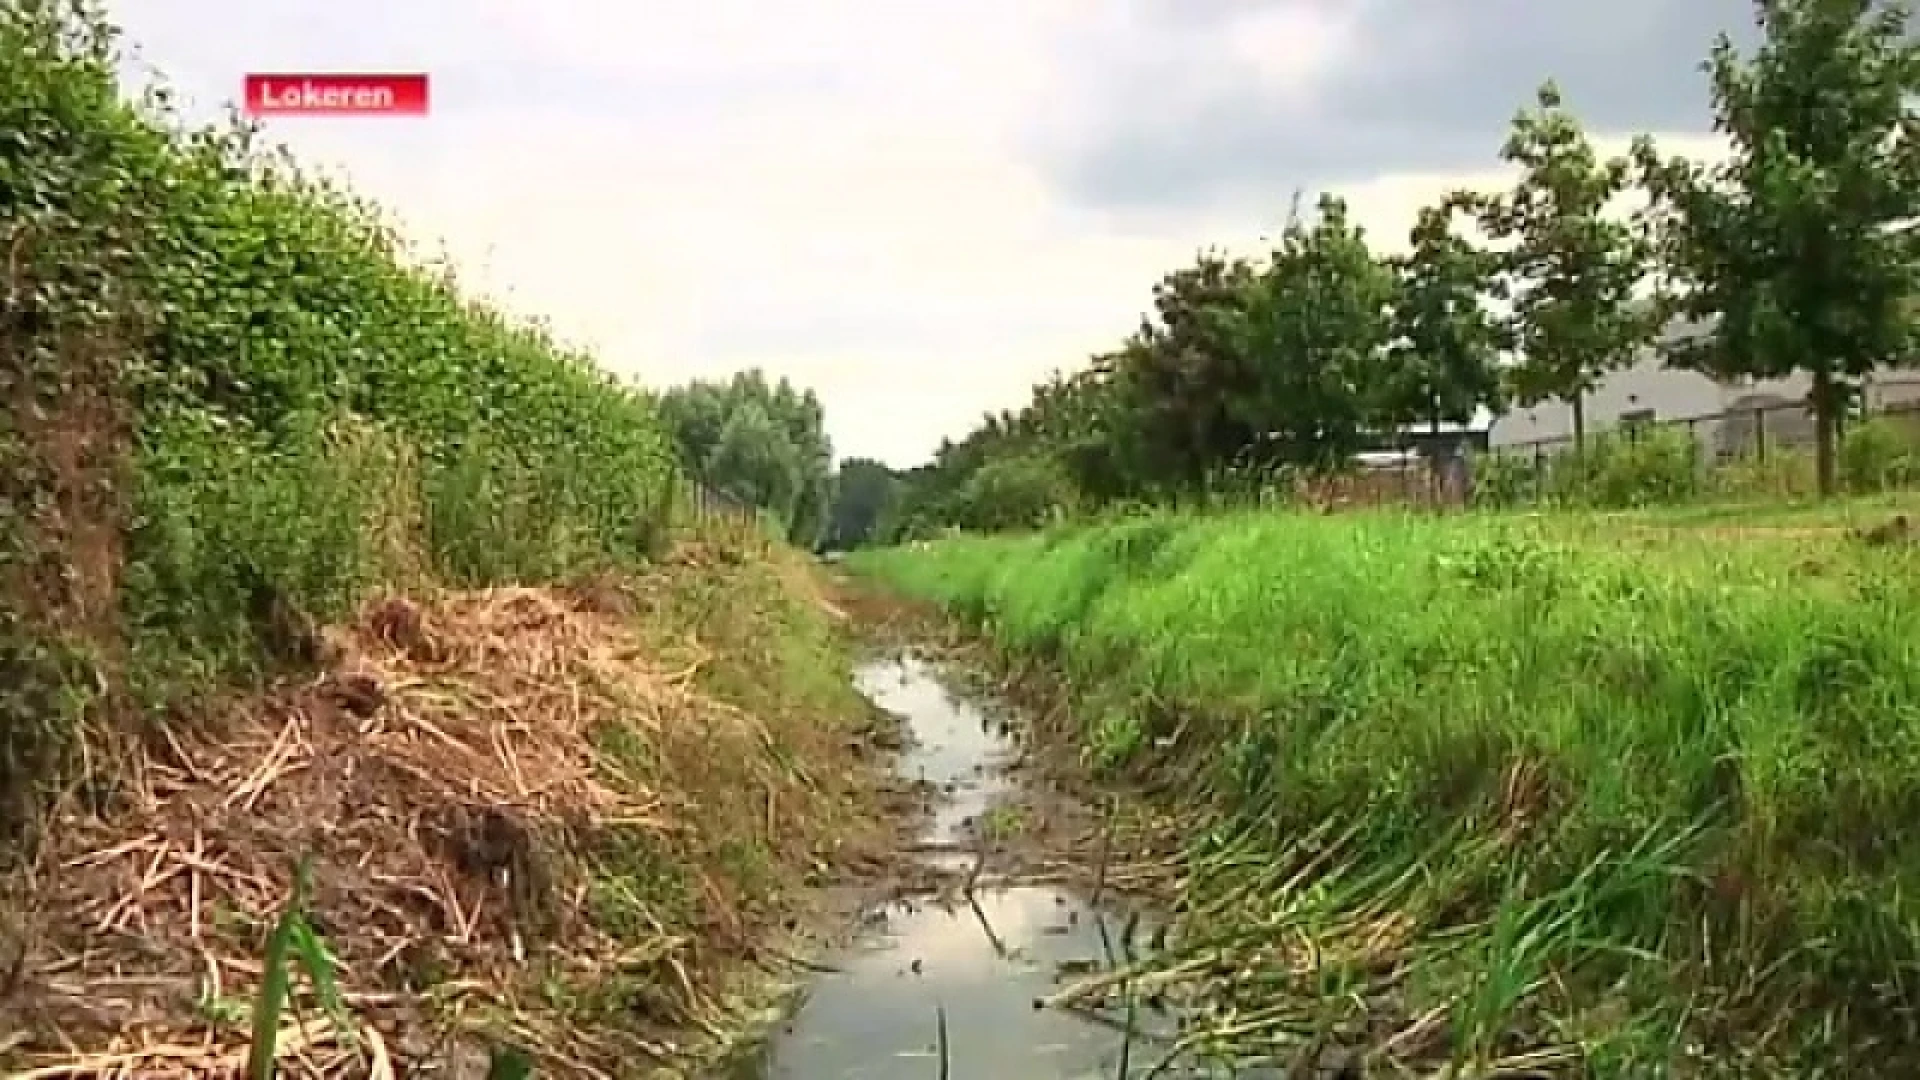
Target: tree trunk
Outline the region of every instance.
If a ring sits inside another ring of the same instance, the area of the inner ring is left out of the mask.
[[[1576,393],[1571,399],[1570,405],[1572,414],[1574,442],[1576,455],[1583,454],[1585,446],[1586,427],[1584,409],[1584,395]]]
[[[1835,383],[1829,369],[1823,364],[1814,368],[1811,398],[1815,414],[1817,491],[1822,499],[1833,496],[1836,487],[1835,436],[1838,403]]]

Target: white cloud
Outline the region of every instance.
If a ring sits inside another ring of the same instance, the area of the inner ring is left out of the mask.
[[[1025,152],[1067,93],[1053,71],[1082,34],[1126,35],[1129,21],[1117,9],[1052,0],[982,0],[965,6],[826,0],[784,6],[741,0],[635,5],[607,0],[417,0],[404,4],[366,0],[175,0],[124,6],[120,14],[147,58],[206,109],[236,95],[247,70],[426,70],[435,76],[434,114],[426,119],[303,120],[268,127],[305,159],[344,170],[360,190],[393,208],[417,239],[442,241],[468,278],[518,312],[547,316],[564,336],[592,347],[606,365],[658,385],[759,365],[821,392],[838,451],[914,464],[943,436],[960,436],[985,410],[1018,405],[1034,380],[1116,343],[1133,325],[1155,278],[1209,243],[1247,248],[1287,210],[1280,192],[1265,222],[1231,209],[1156,218],[1107,218],[1064,205]],[[1298,13],[1242,31],[1247,53],[1304,88],[1349,48],[1336,24],[1317,25]],[[1417,205],[1475,176],[1382,176],[1346,191],[1360,217],[1383,239],[1403,237]]]
[[[1230,61],[1250,69],[1259,83],[1292,96],[1306,97],[1332,70],[1355,59],[1359,11],[1353,7],[1337,14],[1303,1],[1276,6],[1249,9],[1233,18],[1224,31]]]
[[[1420,208],[1433,202],[1444,192],[1461,189],[1493,193],[1507,189],[1517,177],[1518,169],[1496,163],[1485,169],[1458,173],[1405,173],[1382,175],[1362,184],[1350,185],[1343,191],[1355,219],[1363,224],[1374,247],[1389,251],[1403,250]],[[1682,156],[1706,162],[1720,161],[1730,152],[1724,137],[1669,134],[1655,137],[1656,145],[1663,156]],[[1592,137],[1596,152],[1604,157],[1628,154],[1633,137],[1599,134]],[[1644,201],[1630,194],[1615,204],[1616,212],[1627,212]]]

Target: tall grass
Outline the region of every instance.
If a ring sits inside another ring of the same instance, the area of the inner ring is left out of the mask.
[[[1920,812],[1920,561],[1905,551],[1663,536],[1655,543],[1492,516],[1447,519],[1250,513],[1211,517],[1155,516],[1109,525],[863,553],[851,564],[974,622],[1009,654],[1053,662],[1076,697],[1083,752],[1100,768],[1193,777],[1184,794],[1218,815],[1196,853],[1253,847],[1279,863],[1301,838],[1351,827],[1340,856],[1348,874],[1418,866],[1419,890],[1397,894],[1400,908],[1434,939],[1465,926],[1478,948],[1426,965],[1436,996],[1477,1029],[1517,1022],[1550,987],[1571,987],[1567,1016],[1613,1001],[1668,1024],[1689,1000],[1718,1019],[1694,1034],[1755,1037],[1786,1017],[1769,1048],[1785,1053],[1787,1031],[1828,1055],[1888,1032],[1904,1053],[1920,1043],[1909,1023],[1920,1000],[1920,833],[1906,827]],[[1505,963],[1532,972],[1495,993],[1486,983]],[[1671,1041],[1651,1040],[1633,1055],[1671,1055]],[[1259,877],[1272,904],[1287,874]],[[1615,1042],[1645,1027],[1616,1023]]]

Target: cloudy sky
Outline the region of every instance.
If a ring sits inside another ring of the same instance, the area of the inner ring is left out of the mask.
[[[1208,245],[1253,253],[1284,217],[1294,191],[1339,190],[1383,246],[1398,244],[1418,207],[1449,187],[1503,184],[1495,153],[1512,114],[1543,78],[1555,77],[1606,148],[1651,131],[1673,152],[1711,155],[1702,60],[1718,30],[1751,38],[1748,0],[646,0],[123,0],[115,5],[139,72],[158,71],[203,116],[238,98],[247,71],[427,71],[434,82],[430,117],[275,120],[268,132],[392,208],[412,235],[449,253],[473,283],[513,311],[544,316],[611,367],[656,386],[758,366],[813,388],[824,398],[837,451],[911,465],[990,409],[1017,406],[1035,380],[1118,342],[1134,325],[1154,279]]]

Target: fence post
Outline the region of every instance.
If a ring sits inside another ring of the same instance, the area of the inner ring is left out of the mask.
[[[1759,463],[1764,464],[1766,460],[1766,439],[1765,420],[1766,410],[1765,406],[1756,406],[1754,410],[1755,438],[1756,456]]]
[[[1545,471],[1544,448],[1537,443],[1534,448],[1534,477],[1535,499],[1536,503],[1544,500],[1544,477]]]
[[[1698,420],[1691,417],[1685,421],[1687,438],[1689,449],[1689,478],[1688,491],[1690,496],[1698,495],[1700,484],[1700,472],[1701,460],[1699,452],[1698,431]]]

